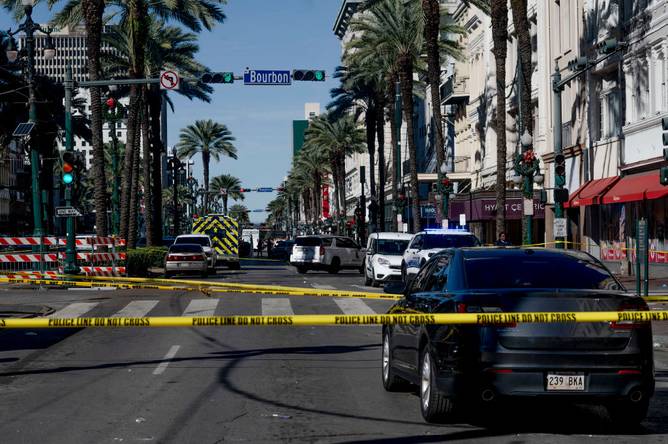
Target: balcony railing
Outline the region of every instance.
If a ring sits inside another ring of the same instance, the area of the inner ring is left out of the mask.
[[[469,97],[468,86],[468,78],[460,76],[453,75],[447,79],[440,87],[441,102],[445,105],[450,104],[455,104],[466,103]]]

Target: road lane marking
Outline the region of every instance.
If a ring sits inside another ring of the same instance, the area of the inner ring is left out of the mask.
[[[372,315],[377,313],[360,299],[356,298],[351,298],[349,299],[334,299],[334,301],[338,306],[344,314],[359,314]]]
[[[180,348],[180,345],[173,345],[168,351],[164,357],[162,361],[156,368],[153,372],[153,375],[159,375],[163,373],[166,369],[172,359],[173,359]]]
[[[291,306],[290,300],[286,298],[262,298],[262,316],[275,316],[294,315],[294,312]]]
[[[313,288],[324,290],[333,290],[337,289],[333,286],[324,284],[311,283],[313,284],[311,284]]]
[[[188,305],[182,315],[183,316],[213,316],[219,302],[219,299],[193,299]]]
[[[133,318],[138,318],[143,317],[147,314],[158,304],[158,300],[142,300],[138,301],[133,301],[126,305],[125,307],[115,314],[110,317],[114,318],[122,317]]]
[[[64,318],[77,318],[93,309],[99,303],[74,303],[70,304],[62,309],[53,313],[46,317],[59,319]]]

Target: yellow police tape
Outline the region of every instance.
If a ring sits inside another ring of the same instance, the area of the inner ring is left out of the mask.
[[[98,281],[125,282],[188,285],[195,286],[199,288],[203,287],[212,289],[217,288],[235,289],[237,293],[242,292],[252,293],[258,291],[280,292],[279,294],[305,294],[316,296],[343,297],[385,299],[397,299],[396,295],[387,295],[382,293],[370,292],[357,292],[342,290],[315,289],[303,287],[296,287],[254,284],[230,283],[217,282],[213,281],[203,281],[179,279],[147,278],[113,277],[91,276],[82,277],[68,274],[67,278],[82,279]],[[264,294],[273,294],[271,293],[261,293]]]
[[[69,280],[47,279],[12,278],[0,278],[0,283],[25,284],[44,285],[91,288],[97,288],[112,287],[122,289],[149,289],[160,290],[183,291],[202,291],[206,288],[192,287],[159,285],[143,284],[136,284],[119,282],[115,283],[111,282],[99,282],[83,281]]]
[[[487,325],[517,323],[572,323],[595,322],[635,322],[668,321],[668,311],[656,311],[634,312],[542,312],[520,313],[404,314],[352,315],[303,315],[281,316],[229,316],[185,317],[103,318],[43,318],[21,319],[12,318],[0,319],[0,328],[11,329],[110,327],[207,327],[230,326],[320,326],[353,325],[437,325],[460,324]]]

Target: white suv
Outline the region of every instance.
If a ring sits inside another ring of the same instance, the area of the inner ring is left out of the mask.
[[[198,234],[188,234],[186,235],[180,235],[176,237],[173,244],[198,244],[202,246],[205,253],[207,257],[207,261],[209,269],[214,269],[216,265],[217,259],[217,255],[215,250],[213,247],[211,239],[208,235]]]
[[[413,236],[412,234],[387,232],[373,233],[369,236],[366,253],[365,266],[365,285],[370,285],[377,287],[388,280],[397,279],[401,279],[401,266],[404,252]]]
[[[297,237],[290,256],[290,264],[296,267],[298,272],[303,274],[310,270],[325,270],[331,273],[336,273],[341,269],[357,269],[362,273],[363,269],[364,253],[359,245],[353,240],[347,237],[337,236],[307,236]]]
[[[480,243],[476,236],[470,232],[462,229],[434,229],[432,230],[426,230],[415,234],[411,242],[404,253],[401,267],[402,277],[404,282],[417,273],[421,267],[433,255],[444,249],[479,246]]]

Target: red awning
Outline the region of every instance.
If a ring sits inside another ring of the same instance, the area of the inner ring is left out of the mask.
[[[601,203],[601,197],[609,189],[621,178],[617,176],[588,181],[577,190],[571,194],[569,201],[565,207],[569,208],[597,204]]]
[[[659,179],[659,171],[656,170],[639,174],[629,175],[622,178],[603,196],[602,202],[605,204],[619,203],[637,201],[645,199],[657,199],[668,195],[668,188],[661,185]]]

